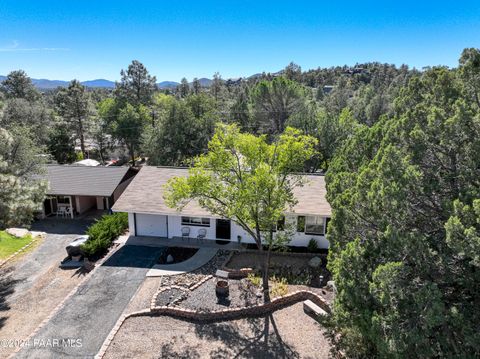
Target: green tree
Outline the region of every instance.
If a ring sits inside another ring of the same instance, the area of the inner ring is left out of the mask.
[[[112,124],[114,136],[125,144],[130,154],[133,167],[135,164],[135,156],[140,148],[142,141],[142,134],[146,124],[150,118],[149,111],[142,105],[135,107],[131,104],[127,104],[118,111],[118,115]]]
[[[158,126],[147,130],[144,135],[144,141],[143,149],[147,157],[149,157],[149,164],[156,165],[185,165],[192,157],[206,152],[208,143],[213,134],[216,118],[214,111],[214,104],[212,99],[205,95],[201,94],[199,95],[191,95],[185,100],[164,99],[168,110],[162,110]]]
[[[3,114],[0,118],[0,126],[8,130],[19,127],[24,127],[30,129],[29,134],[31,134],[38,145],[45,144],[49,136],[49,128],[54,121],[52,111],[41,101],[30,102],[22,98],[10,98],[5,103],[3,110]]]
[[[478,254],[478,199],[480,195],[480,119],[475,104],[463,96],[463,87],[457,72],[442,68],[433,68],[410,80],[395,102],[395,117],[383,118],[371,127],[360,126],[337,153],[327,173],[328,199],[334,211],[327,233],[331,244],[329,263],[337,289],[333,320],[339,339],[338,345],[351,357],[444,357],[455,358],[476,357],[480,356],[478,324],[480,320],[477,294],[480,290]]]
[[[47,147],[49,152],[58,163],[61,164],[71,163],[76,160],[75,145],[75,135],[71,131],[69,125],[62,121],[60,121],[54,125],[47,142]]]
[[[200,93],[201,89],[201,85],[199,79],[195,77],[193,80],[192,85],[193,89],[193,93],[197,95]]]
[[[91,124],[92,109],[89,96],[84,86],[77,80],[72,80],[68,87],[59,91],[56,97],[56,108],[59,114],[63,119],[65,123],[70,125],[72,130],[76,135],[79,140],[82,153],[84,158],[88,157],[85,147],[85,138],[90,128]]]
[[[4,129],[0,128],[0,228],[22,225],[28,225],[31,221],[35,212],[41,209],[46,189],[46,184],[41,181],[35,179],[41,172],[41,167],[42,163],[39,149],[32,140],[27,128],[18,128],[10,132]]]
[[[462,53],[460,60],[460,74],[465,86],[466,90],[468,94],[478,107],[480,110],[480,50],[475,48],[466,48]]]
[[[10,72],[4,81],[0,83],[0,91],[4,94],[7,99],[23,99],[27,101],[32,102],[38,100],[40,96],[39,92],[37,91],[28,75],[22,70],[18,70]]]
[[[253,107],[253,113],[256,121],[262,133],[273,134],[279,134],[284,131],[288,118],[297,112],[302,110],[305,103],[305,92],[303,88],[295,82],[282,77],[277,77],[270,81],[261,81],[252,89],[251,96]]]
[[[135,106],[144,105],[148,105],[152,102],[152,97],[157,88],[156,83],[156,76],[151,76],[145,66],[140,62],[134,59],[126,71],[122,69],[121,72],[121,79],[120,83],[116,83],[115,94],[117,98],[123,102],[129,103]]]
[[[178,91],[181,98],[183,98],[187,97],[190,92],[190,86],[187,79],[185,77],[183,78],[182,79],[180,84],[178,87]]]
[[[223,85],[223,81],[220,74],[217,72],[215,72],[213,76],[213,79],[211,85],[211,92],[216,102],[217,101],[218,101],[222,92]]]
[[[265,136],[256,137],[250,134],[241,133],[236,125],[220,125],[209,143],[208,153],[197,158],[187,177],[175,178],[168,181],[165,199],[170,206],[180,209],[191,200],[197,200],[201,206],[213,214],[225,218],[229,218],[239,224],[255,241],[259,250],[266,255],[262,268],[263,287],[265,302],[270,300],[268,283],[270,254],[272,250],[288,243],[289,237],[273,234],[273,230],[285,212],[293,207],[296,202],[293,192],[294,187],[303,185],[305,177],[293,173],[302,169],[303,163],[314,154],[315,138],[302,135],[299,131],[288,127],[274,144],[268,144]]]

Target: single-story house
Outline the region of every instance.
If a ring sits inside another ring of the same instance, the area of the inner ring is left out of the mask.
[[[49,183],[43,208],[43,217],[47,216],[58,215],[74,218],[75,215],[81,214],[91,209],[109,210],[117,200],[136,175],[137,171],[128,167],[79,166],[71,165],[47,165],[45,174],[41,177]]]
[[[130,235],[158,237],[159,242],[164,238],[183,237],[187,232],[189,237],[197,238],[199,236],[213,240],[221,239],[245,243],[254,243],[253,238],[238,224],[228,218],[221,218],[210,213],[201,207],[197,201],[192,201],[180,211],[166,205],[163,196],[165,190],[164,186],[171,177],[188,176],[188,169],[181,168],[144,166],[126,190],[112,208],[113,211],[128,212]],[[326,227],[331,215],[331,208],[326,199],[326,189],[324,176],[318,175],[305,175],[309,178],[306,185],[296,188],[294,193],[298,202],[294,208],[289,213],[285,213],[285,222],[293,225],[296,231],[290,243],[291,246],[306,246],[312,238],[317,242],[319,248],[328,248],[329,244],[325,236]]]

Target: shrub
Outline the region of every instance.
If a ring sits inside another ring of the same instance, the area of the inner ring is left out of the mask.
[[[87,229],[87,235],[89,235],[88,241],[82,245],[82,249],[87,257],[94,257],[103,254],[110,247],[112,243],[117,237],[125,232],[128,227],[128,213],[115,213],[110,215],[105,215]]]
[[[311,238],[308,243],[307,247],[309,252],[317,252],[318,250],[318,244],[314,238]]]
[[[247,277],[247,278],[254,286],[259,287],[261,286],[261,281],[262,283],[261,277],[254,273],[249,273]]]
[[[270,293],[272,297],[283,296],[287,294],[288,292],[288,288],[287,279],[282,277],[283,278],[278,278],[274,276],[270,279],[273,283],[273,284],[270,290]]]

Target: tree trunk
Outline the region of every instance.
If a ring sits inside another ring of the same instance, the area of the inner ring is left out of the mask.
[[[134,147],[132,144],[129,149],[132,161],[132,165],[130,166],[134,167],[135,165]]]
[[[83,124],[81,119],[80,118],[78,119],[80,143],[81,151],[83,155],[84,160],[85,159],[87,158],[87,154],[85,148],[85,141],[84,137]]]

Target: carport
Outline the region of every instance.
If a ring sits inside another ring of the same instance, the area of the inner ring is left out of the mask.
[[[42,217],[54,216],[66,218],[73,218],[86,212],[92,209],[103,210],[109,210],[114,203],[131,181],[137,172],[129,167],[92,167],[68,165],[48,165],[45,177],[49,184],[49,188],[45,199],[42,213]]]

